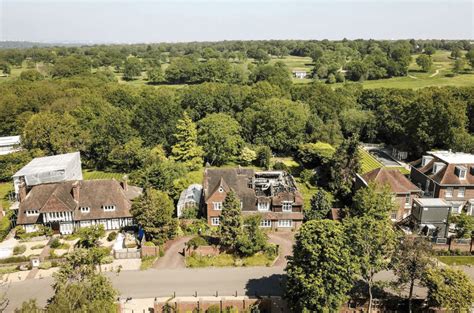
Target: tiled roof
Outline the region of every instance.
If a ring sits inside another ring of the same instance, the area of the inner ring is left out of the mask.
[[[26,216],[26,211],[31,210],[37,210],[41,213],[73,211],[74,220],[84,220],[108,218],[130,217],[131,200],[141,194],[141,188],[132,186],[128,186],[126,192],[119,182],[115,180],[88,180],[84,181],[70,181],[58,183],[44,184],[34,186],[28,193],[25,199],[20,203],[17,224],[27,224],[39,222],[40,216]],[[78,199],[74,199],[73,194],[73,185],[77,183],[79,190],[79,195]],[[115,206],[115,211],[104,212],[102,206],[110,205]],[[80,207],[86,207],[90,208],[90,213],[82,213]]]
[[[470,163],[465,163],[447,164],[440,159],[434,158],[428,162],[425,166],[421,167],[421,163],[422,159],[413,162],[412,164],[417,170],[430,178],[434,181],[441,185],[474,185],[474,164]],[[461,179],[456,173],[456,167],[464,167],[466,170],[466,179]],[[434,164],[438,162],[444,163],[445,165],[442,169],[435,173],[433,172]]]
[[[362,175],[362,177],[367,183],[372,182],[376,183],[376,185],[381,187],[385,185],[388,185],[392,193],[403,193],[420,192],[421,190],[415,185],[397,169],[379,168]]]

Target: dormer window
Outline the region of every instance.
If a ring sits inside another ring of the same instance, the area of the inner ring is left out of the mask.
[[[466,179],[467,169],[466,167],[462,166],[456,166],[455,170],[455,174],[461,179]]]
[[[282,211],[285,212],[291,212],[292,210],[292,203],[294,202],[290,201],[283,201],[282,204]]]
[[[422,157],[421,167],[423,167],[427,165],[433,158],[432,156],[426,155]]]
[[[445,164],[441,162],[435,162],[433,166],[433,174],[436,174],[437,173],[444,168]]]
[[[90,213],[90,207],[80,207],[81,214],[82,213]]]
[[[116,209],[115,205],[105,205],[107,206],[102,206],[102,209],[106,212],[108,212],[115,211],[115,207]]]
[[[26,213],[27,216],[38,216],[39,214],[39,210],[27,210]]]

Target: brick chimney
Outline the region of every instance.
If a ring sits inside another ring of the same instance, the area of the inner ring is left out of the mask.
[[[78,202],[79,201],[80,193],[80,186],[79,181],[77,181],[73,183],[72,188],[72,192],[74,200]]]
[[[125,192],[126,191],[128,190],[128,176],[126,175],[124,175],[122,181],[120,182],[121,186]]]
[[[19,199],[20,202],[24,201],[25,197],[26,199],[27,192],[26,187],[26,183],[23,181],[22,181],[19,186],[19,191],[18,195]]]

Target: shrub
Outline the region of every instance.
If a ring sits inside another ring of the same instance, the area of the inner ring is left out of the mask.
[[[156,256],[145,256],[141,258],[141,261],[140,270],[146,270],[150,268],[154,263],[157,258]]]
[[[51,266],[54,267],[58,267],[59,266],[59,262],[57,261],[53,261],[55,260],[51,261]]]
[[[46,246],[43,244],[38,244],[31,247],[32,250],[42,249]]]
[[[155,246],[155,244],[151,241],[147,241],[142,245],[147,246]]]
[[[15,266],[10,266],[8,267],[4,267],[0,268],[0,275],[1,275],[17,272],[18,270],[19,269]]]
[[[56,249],[60,247],[61,245],[61,243],[59,239],[57,238],[55,238],[51,241],[50,246],[52,249]]]
[[[101,263],[104,264],[109,264],[113,263],[114,259],[113,256],[109,255],[101,259]]]
[[[13,214],[13,210],[9,210],[3,218],[1,218],[0,223],[0,241],[3,241],[9,233],[11,226],[10,220]]]
[[[49,253],[49,254],[48,258],[51,259],[53,259],[58,258],[58,254],[57,256],[54,249],[51,249]]]
[[[208,225],[206,220],[204,219],[197,219],[199,220],[195,220],[190,224],[181,223],[181,227],[184,233],[188,235],[197,234],[202,234],[206,233],[209,229],[209,225]]]
[[[21,226],[17,226],[15,229],[15,237],[17,238],[21,238],[26,235],[26,233],[25,229]]]
[[[110,242],[115,240],[117,236],[117,232],[113,231],[107,236],[107,240]]]
[[[181,214],[180,218],[185,219],[196,219],[198,216],[198,209],[196,206],[192,206],[190,207],[184,208],[181,213]]]
[[[221,313],[221,311],[219,305],[211,305],[206,311],[206,313]]]
[[[52,266],[52,262],[47,261],[45,261],[41,263],[40,262],[39,269],[50,269]]]
[[[0,259],[0,263],[2,264],[15,263],[25,262],[28,261],[28,258],[24,256],[13,256],[4,259]]]
[[[13,251],[13,255],[18,255],[23,254],[26,250],[27,249],[25,245],[18,245],[14,247]]]
[[[186,245],[188,248],[190,247],[194,249],[195,249],[200,246],[203,246],[208,245],[208,241],[204,238],[200,236],[197,236],[189,240],[186,244]]]

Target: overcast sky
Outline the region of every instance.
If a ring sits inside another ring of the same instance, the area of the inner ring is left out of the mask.
[[[44,42],[112,43],[206,41],[241,39],[245,40],[258,39],[324,39],[361,38],[388,39],[409,38],[426,39],[430,38],[445,39],[474,39],[474,0],[440,0],[436,1],[420,0],[364,0],[275,0],[124,0],[0,0],[0,40],[14,40]]]

